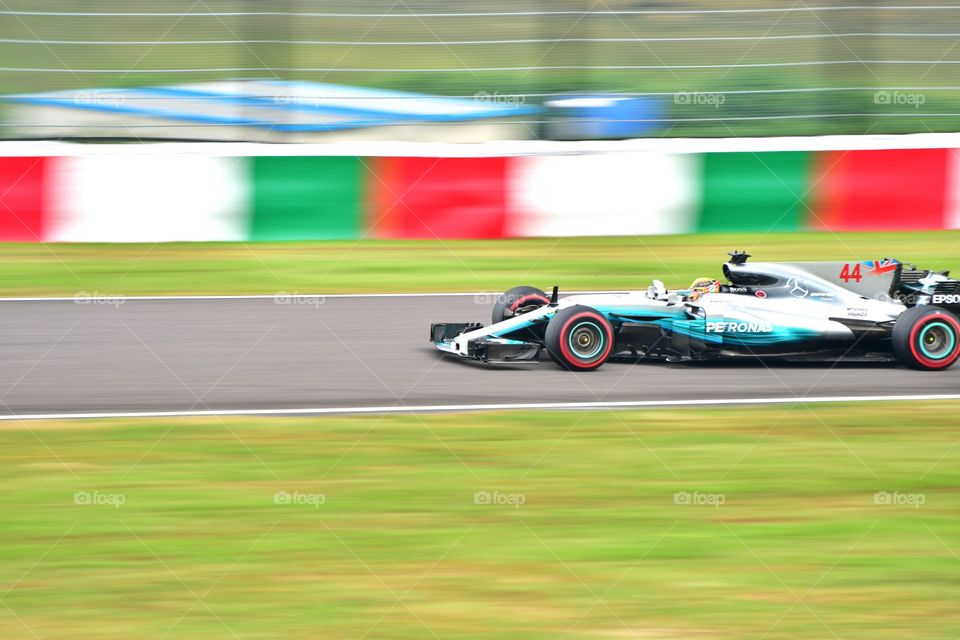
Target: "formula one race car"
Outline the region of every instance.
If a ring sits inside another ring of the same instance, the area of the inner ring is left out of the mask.
[[[493,324],[447,323],[430,325],[430,340],[442,352],[490,363],[537,363],[543,350],[562,368],[577,371],[594,370],[609,359],[660,359],[669,362],[700,361],[729,355],[796,360],[895,361],[915,369],[940,370],[950,367],[960,356],[960,281],[948,278],[950,272],[931,272],[890,259],[860,262],[748,263],[749,254],[733,252],[722,270],[727,283],[701,278],[686,290],[667,290],[658,279],[646,291],[576,295],[559,299],[556,286],[551,296],[533,286],[516,287],[501,295],[493,310]]]

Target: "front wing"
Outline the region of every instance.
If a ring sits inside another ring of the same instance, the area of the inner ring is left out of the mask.
[[[541,344],[506,338],[487,336],[468,340],[462,337],[473,325],[460,323],[441,323],[431,325],[431,340],[438,350],[450,354],[474,359],[493,364],[526,363],[537,363]]]

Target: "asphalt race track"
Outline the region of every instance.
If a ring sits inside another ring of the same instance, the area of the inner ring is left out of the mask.
[[[731,365],[629,364],[609,363],[595,372],[569,374],[545,359],[540,365],[497,368],[461,361],[438,353],[427,340],[430,321],[489,321],[490,297],[440,295],[427,297],[341,297],[282,299],[133,299],[79,303],[72,300],[0,301],[0,413],[21,415],[48,414],[321,409],[485,404],[655,401],[954,394],[960,393],[960,365],[946,372],[919,372],[886,365]]]

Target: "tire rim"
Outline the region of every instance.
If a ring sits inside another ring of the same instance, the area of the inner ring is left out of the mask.
[[[925,356],[933,360],[941,360],[951,355],[956,344],[956,337],[953,329],[949,326],[941,322],[933,322],[924,327],[921,331],[918,337],[919,345],[922,352]]]
[[[568,345],[572,353],[577,357],[586,360],[595,357],[603,350],[605,342],[602,329],[592,322],[586,321],[577,324],[573,327],[568,335]]]

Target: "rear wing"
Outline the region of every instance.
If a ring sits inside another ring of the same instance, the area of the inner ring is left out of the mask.
[[[893,295],[907,306],[928,305],[940,306],[956,313],[960,312],[960,281],[949,278],[949,271],[943,271],[937,272],[917,269],[911,265],[902,269],[898,275],[896,290]]]

